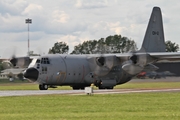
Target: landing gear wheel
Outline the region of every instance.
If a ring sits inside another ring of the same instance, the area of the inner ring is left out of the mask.
[[[75,86],[71,87],[74,89],[72,90],[79,90],[80,88]]]
[[[83,90],[86,88],[84,87],[79,88],[82,90]]]
[[[101,89],[105,89],[106,88],[100,86],[97,88]]]
[[[105,87],[99,86],[99,89],[113,89],[115,87],[111,86],[113,87]]]
[[[41,90],[47,90],[48,89],[48,85],[44,84],[41,85],[40,83],[39,88]]]
[[[113,89],[113,87],[107,87],[107,89]]]

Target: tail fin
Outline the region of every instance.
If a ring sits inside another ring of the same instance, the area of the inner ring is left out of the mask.
[[[161,11],[159,7],[154,7],[150,18],[148,26],[146,32],[143,42],[142,46],[140,50],[140,51],[153,52],[165,52],[165,45],[164,34],[162,18]]]

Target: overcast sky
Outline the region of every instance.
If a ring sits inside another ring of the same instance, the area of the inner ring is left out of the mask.
[[[53,47],[54,43],[62,41],[67,43],[70,47],[70,52],[72,51],[74,46],[87,40],[97,40],[101,38],[105,38],[110,35],[120,34],[133,40],[137,43],[139,49],[143,39],[150,15],[154,6],[159,6],[162,12],[164,25],[165,39],[180,44],[180,7],[179,0],[0,0],[0,54],[1,58],[4,57],[10,57],[14,52],[19,56],[27,55],[28,26],[25,22],[25,19],[29,18],[32,19],[32,24],[30,24],[30,49],[36,53],[47,54],[49,49]]]

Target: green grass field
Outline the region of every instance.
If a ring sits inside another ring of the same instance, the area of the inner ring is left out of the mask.
[[[89,96],[83,95],[52,95],[34,96],[12,97],[0,97],[0,120],[27,120],[31,119],[36,120],[83,120],[140,120],[180,120],[180,105],[179,101],[180,97],[179,93],[134,93],[132,94],[120,94],[98,95]]]
[[[91,96],[83,95],[44,95],[26,96],[4,97],[0,97],[0,120],[32,120],[30,119],[37,120],[180,120],[180,96],[179,92],[159,92],[157,93],[136,93],[118,94],[114,94],[98,95],[96,94]],[[180,88],[180,82],[159,82],[153,81],[155,82],[133,83],[128,83],[121,85],[115,87],[121,89],[128,88],[140,89],[157,88]],[[0,90],[37,90],[39,85],[29,83],[4,83],[0,85]],[[58,89],[72,89],[69,87],[58,87]]]

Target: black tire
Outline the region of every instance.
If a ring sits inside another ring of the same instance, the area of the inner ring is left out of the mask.
[[[100,86],[97,88],[101,89],[105,89],[106,88]]]
[[[39,85],[39,90],[43,90],[42,85]]]
[[[80,88],[75,86],[71,87],[74,89],[72,90],[79,90]]]
[[[44,84],[40,85],[42,84],[39,85],[39,90],[48,90],[48,85]]]
[[[108,87],[105,89],[113,89],[113,87]]]
[[[113,85],[112,87],[101,87],[100,85],[99,89],[113,89]]]
[[[85,88],[86,87],[81,87],[81,90],[84,90]]]

